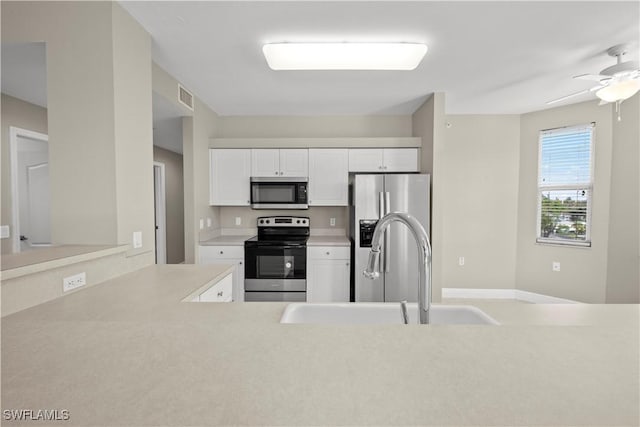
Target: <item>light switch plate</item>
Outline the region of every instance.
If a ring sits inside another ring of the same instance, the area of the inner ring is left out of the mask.
[[[143,246],[142,243],[142,233],[141,231],[137,231],[133,233],[133,248],[136,249],[140,248]]]
[[[561,267],[560,262],[554,261],[552,264],[552,271],[557,272],[561,271]]]
[[[235,217],[235,225],[237,226],[241,225],[241,217]]]
[[[0,238],[9,238],[10,236],[10,229],[8,225],[3,225],[1,226],[0,227]]]
[[[332,218],[334,217],[330,218],[330,226],[334,227],[336,224],[336,218]]]
[[[201,217],[201,219],[199,219],[199,229],[202,230],[204,229],[204,221]]]
[[[211,218],[207,218],[207,228],[210,228],[212,224],[212,220]]]

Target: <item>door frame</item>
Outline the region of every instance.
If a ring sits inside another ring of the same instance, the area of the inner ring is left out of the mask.
[[[161,162],[153,161],[154,183],[154,223],[155,245],[156,264],[167,264],[166,228],[166,185],[165,164]],[[158,178],[156,181],[156,175]]]
[[[9,145],[10,167],[11,198],[12,208],[12,220],[11,224],[12,228],[11,233],[12,248],[14,253],[20,252],[20,241],[19,200],[18,177],[18,138],[21,137],[42,141],[48,143],[48,135],[33,131],[12,126],[9,126]]]

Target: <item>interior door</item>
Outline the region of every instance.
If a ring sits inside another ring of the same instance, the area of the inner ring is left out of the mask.
[[[405,300],[412,302],[417,302],[419,277],[417,244],[410,230],[403,224],[397,222],[390,225],[387,236],[389,240],[389,251],[385,265],[385,301],[394,302]],[[388,211],[409,213],[418,219],[425,229],[429,230],[429,175],[407,174],[385,176],[385,189]]]
[[[51,243],[50,206],[50,202],[49,163],[43,163],[38,165],[33,165],[27,166],[27,194],[28,206],[29,228],[29,240],[32,245],[47,245]]]

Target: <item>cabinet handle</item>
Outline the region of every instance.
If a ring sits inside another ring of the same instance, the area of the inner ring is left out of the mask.
[[[223,291],[219,291],[221,292],[218,292],[217,296],[219,297],[223,296]]]
[[[379,166],[378,169],[381,170],[384,168],[381,166]]]
[[[385,169],[383,170],[387,170],[387,166],[382,167]]]
[[[239,265],[242,265],[243,264],[242,260],[240,263],[239,261]]]
[[[276,176],[280,174],[279,173],[277,170],[275,173]]]
[[[222,251],[218,252],[221,254],[224,254],[224,252]]]
[[[346,266],[349,266],[349,262],[346,262]]]
[[[330,255],[330,252],[328,251],[327,250],[326,255]]]

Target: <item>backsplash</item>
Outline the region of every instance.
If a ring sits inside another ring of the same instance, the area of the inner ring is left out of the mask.
[[[220,227],[224,229],[244,229],[256,227],[256,219],[261,216],[272,216],[276,215],[291,216],[302,216],[309,217],[311,229],[348,229],[348,206],[333,207],[327,206],[325,207],[311,207],[307,210],[256,210],[249,207],[220,207]],[[331,218],[335,218],[335,226],[331,226],[330,222]],[[240,218],[240,225],[236,225],[236,217]]]

